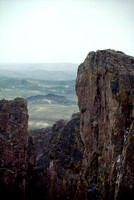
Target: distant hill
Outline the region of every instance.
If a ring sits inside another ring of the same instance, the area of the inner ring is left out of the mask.
[[[11,98],[17,95],[17,96],[22,96],[20,97],[26,98],[40,94],[43,95],[50,94],[55,94],[60,95],[58,94],[65,96],[65,94],[75,94],[75,80],[68,80],[64,81],[60,80],[54,81],[56,80],[44,80],[28,79],[14,78],[4,77],[0,77],[0,88],[6,95],[6,97],[11,96]],[[1,91],[0,97],[2,98],[2,93]],[[21,95],[20,93],[21,91]],[[17,91],[17,94],[16,93]]]
[[[63,96],[53,94],[49,94],[47,95],[37,95],[28,97],[27,100],[27,101],[31,102],[30,101],[37,103],[40,102],[38,103],[49,104],[58,104],[65,105],[76,104],[76,102],[74,101],[69,100]]]

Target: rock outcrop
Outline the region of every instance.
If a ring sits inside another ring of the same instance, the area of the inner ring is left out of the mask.
[[[98,199],[117,200],[134,199],[134,58],[126,55],[122,52],[111,50],[101,50],[103,51],[90,52],[84,62],[79,66],[76,83],[76,91],[78,98],[78,102],[81,114],[80,130],[82,139],[84,143],[85,149],[83,160],[83,167],[77,190],[76,199]]]
[[[27,103],[24,99],[18,98],[17,98],[13,101],[1,100],[0,103],[0,194],[3,199],[7,199],[11,198],[16,199],[25,199],[26,180],[27,162],[26,164],[27,156],[28,134],[28,122]]]

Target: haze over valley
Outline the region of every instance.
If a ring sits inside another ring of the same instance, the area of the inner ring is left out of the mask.
[[[5,99],[10,100],[19,97],[25,98],[28,102],[29,122],[29,129],[44,128],[50,126],[54,124],[56,120],[62,119],[69,120],[73,113],[78,112],[77,99],[75,92],[75,85],[76,73],[78,64],[65,63],[56,63],[50,64],[52,63],[44,64],[23,64],[0,64],[0,99]]]

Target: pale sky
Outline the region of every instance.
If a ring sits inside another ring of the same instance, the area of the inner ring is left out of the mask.
[[[0,0],[0,62],[20,62],[31,63],[48,62],[52,63],[57,62],[66,62],[79,63],[83,62],[89,51],[95,51],[99,49],[106,49],[108,48],[122,51],[127,54],[134,56],[134,0]]]

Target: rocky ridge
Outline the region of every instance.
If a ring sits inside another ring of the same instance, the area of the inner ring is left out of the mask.
[[[27,102],[23,99],[18,98],[13,101],[0,100],[0,105],[0,193],[6,197],[12,197],[18,199],[39,199],[60,200],[64,199],[79,200],[119,200],[134,199],[134,104],[134,58],[126,55],[120,51],[108,50],[101,50],[103,51],[90,52],[83,63],[79,66],[77,75],[76,86],[76,91],[78,98],[80,113],[74,114],[68,122],[60,120],[51,127],[44,129],[27,132],[28,117],[27,110]]]

